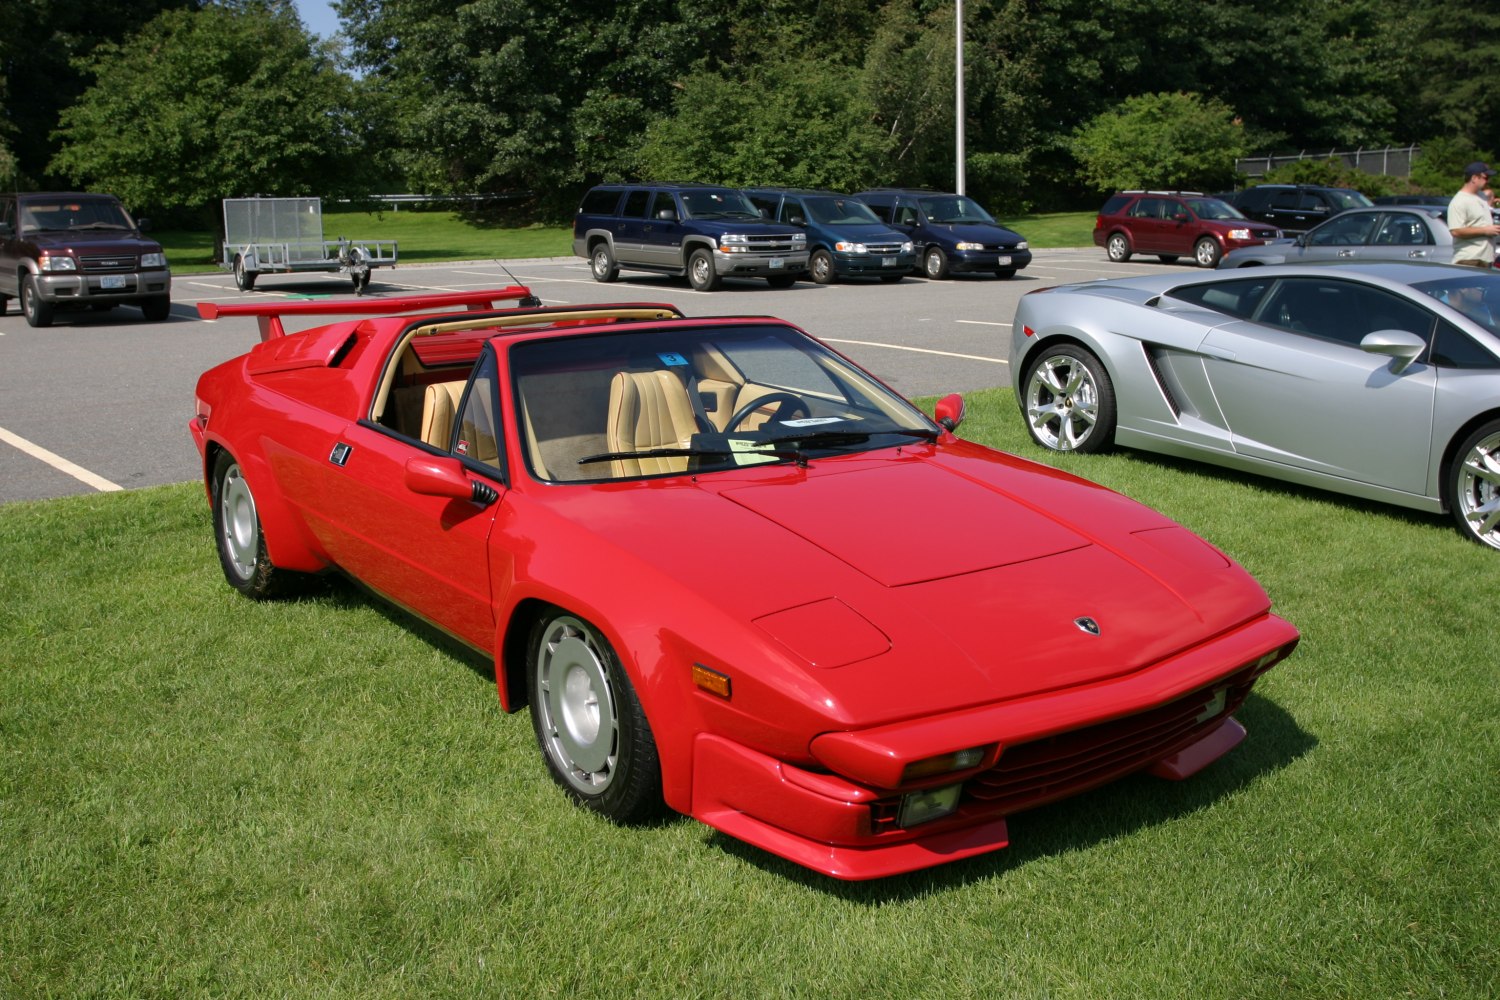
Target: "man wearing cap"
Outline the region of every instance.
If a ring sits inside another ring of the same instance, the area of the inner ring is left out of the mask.
[[[1454,240],[1453,263],[1487,268],[1493,266],[1495,259],[1494,237],[1500,234],[1500,225],[1495,224],[1489,206],[1478,193],[1489,185],[1490,168],[1484,162],[1474,162],[1465,167],[1465,183],[1451,201],[1447,213],[1447,221]]]

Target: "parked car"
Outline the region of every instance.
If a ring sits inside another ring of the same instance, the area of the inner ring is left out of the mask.
[[[901,189],[881,189],[862,192],[856,196],[872,208],[880,219],[911,238],[919,258],[921,271],[928,279],[941,280],[960,273],[992,273],[1001,278],[1009,278],[1030,264],[1032,258],[1028,242],[1017,233],[999,224],[981,206],[967,196],[923,190]]]
[[[1452,261],[1453,239],[1442,218],[1443,210],[1433,207],[1410,206],[1406,208],[1378,207],[1345,211],[1295,238],[1232,251],[1219,261],[1218,267],[1225,268],[1318,261],[1346,261],[1375,259],[1422,260],[1446,263]]]
[[[574,254],[589,259],[594,280],[613,283],[622,268],[688,277],[695,290],[708,291],[718,288],[723,277],[761,277],[774,287],[789,287],[808,268],[807,234],[793,226],[767,223],[742,193],[730,188],[693,184],[599,185],[585,193],[572,225]]]
[[[1467,537],[1500,549],[1500,324],[1500,273],[1450,265],[1397,262],[1285,265],[1192,278],[1176,273],[1051,288],[1024,296],[1015,315],[1011,349],[1013,385],[1031,436],[1046,448],[1061,451],[1093,451],[1115,442],[1425,511],[1450,511]]]
[[[251,598],[271,597],[296,574],[338,570],[492,658],[503,708],[529,707],[541,758],[567,796],[617,822],[647,821],[665,805],[772,853],[836,878],[865,879],[904,872],[1004,848],[1009,814],[1140,771],[1182,779],[1229,751],[1245,733],[1233,716],[1260,675],[1292,651],[1298,637],[1250,575],[1215,548],[1152,510],[1091,483],[957,438],[964,405],[956,394],[938,401],[935,421],[795,325],[761,315],[690,318],[661,303],[497,309],[527,289],[398,299],[198,306],[205,317],[258,316],[269,339],[199,378],[190,430],[200,455],[220,563],[229,585]],[[352,316],[287,338],[282,316]],[[1069,580],[1063,589],[1037,587],[1039,578]]]
[[[1250,219],[1275,226],[1290,236],[1306,231],[1329,217],[1351,208],[1371,207],[1372,203],[1368,197],[1353,189],[1305,185],[1261,184],[1235,193],[1218,195]]]
[[[139,306],[145,319],[159,322],[169,316],[171,279],[167,259],[160,244],[144,236],[147,220],[135,220],[113,195],[70,192],[0,194],[0,313],[4,312],[10,298],[19,298],[22,313],[31,327],[49,327],[58,311],[77,309],[108,310],[118,305]]]
[[[807,233],[809,254],[808,275],[815,283],[826,284],[848,277],[876,277],[885,282],[899,282],[917,263],[912,241],[880,220],[867,205],[852,196],[823,191],[779,188],[746,189],[745,194],[768,221],[800,227]]]
[[[1201,267],[1214,267],[1225,253],[1240,247],[1257,246],[1281,237],[1281,232],[1273,226],[1252,222],[1224,201],[1195,192],[1136,190],[1119,192],[1109,198],[1097,216],[1093,235],[1094,245],[1106,248],[1110,261],[1127,262],[1134,253],[1154,253],[1165,263],[1174,263],[1182,256],[1190,254]]]
[[[1440,209],[1442,218],[1446,221],[1446,211],[1451,201],[1451,197],[1438,195],[1407,194],[1379,196],[1372,199],[1374,206],[1420,206]]]

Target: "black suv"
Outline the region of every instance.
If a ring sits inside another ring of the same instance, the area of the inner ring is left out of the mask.
[[[162,321],[170,312],[170,271],[161,245],[141,236],[148,222],[133,220],[113,195],[60,192],[0,195],[0,312],[4,311],[11,297],[19,298],[23,314],[31,327],[49,327],[58,308],[106,310],[120,304],[139,306],[147,320]]]
[[[1216,195],[1235,207],[1248,218],[1275,226],[1290,234],[1304,232],[1336,214],[1350,208],[1370,207],[1373,203],[1364,194],[1351,189],[1306,185],[1262,184],[1239,192]]]
[[[687,276],[695,289],[706,291],[718,288],[722,277],[763,277],[774,287],[790,287],[808,267],[807,234],[792,226],[767,224],[743,192],[723,187],[693,184],[648,184],[598,185],[586,193],[574,218],[574,253],[589,260],[595,281],[614,282],[621,268]]]
[[[911,238],[916,248],[921,272],[931,279],[944,279],[955,273],[992,273],[1007,279],[1029,264],[1032,258],[1027,241],[1018,234],[996,222],[982,207],[966,196],[925,190],[901,189],[880,189],[863,192],[855,196],[872,208],[880,219]]]

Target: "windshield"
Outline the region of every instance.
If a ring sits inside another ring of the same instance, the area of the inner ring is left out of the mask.
[[[1453,308],[1491,333],[1500,336],[1500,275],[1478,272],[1473,275],[1412,284],[1413,288]]]
[[[556,482],[618,480],[687,473],[699,474],[769,463],[804,463],[824,457],[935,439],[940,431],[924,415],[863,372],[794,328],[781,324],[749,320],[731,325],[675,324],[671,327],[534,340],[510,345],[509,360],[529,468],[537,479]]]
[[[740,192],[728,189],[706,189],[680,192],[680,196],[687,218],[744,218],[760,220],[761,215],[751,202]]]
[[[985,223],[994,224],[995,220],[981,207],[974,201],[964,196],[946,195],[919,199],[920,208],[932,223]]]
[[[117,201],[106,198],[76,198],[67,200],[29,200],[22,203],[20,210],[21,232],[58,231],[112,230],[131,231],[136,226]]]
[[[1247,218],[1234,207],[1223,201],[1213,198],[1188,199],[1188,204],[1192,212],[1200,219],[1213,220],[1227,220],[1242,219]]]
[[[807,197],[805,201],[807,210],[813,221],[827,225],[880,224],[880,220],[867,205],[853,198],[817,197]]]

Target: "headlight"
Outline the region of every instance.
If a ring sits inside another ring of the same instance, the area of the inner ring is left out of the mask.
[[[976,242],[958,242],[955,248],[960,251],[979,251],[984,249],[984,244]]]
[[[66,256],[53,256],[42,254],[38,261],[40,269],[45,272],[77,271],[77,263],[74,258]]]
[[[721,252],[732,253],[749,252],[749,237],[741,234],[726,234],[719,237],[719,248]]]
[[[901,778],[902,784],[906,783],[970,769],[979,766],[994,746],[993,744],[969,748],[908,763],[904,768]]]
[[[140,259],[140,266],[143,268],[163,268],[167,267],[167,262],[165,254],[161,252],[143,254]]]
[[[1029,249],[1029,241],[1023,240],[1016,245],[1015,250],[1024,250]]]
[[[1228,234],[1231,239],[1243,240],[1250,238],[1250,231],[1246,228],[1231,229]]]
[[[914,244],[910,241],[905,241],[900,248],[903,253],[910,253],[914,251]]]
[[[864,254],[868,252],[867,248],[864,244],[860,243],[844,241],[839,241],[834,244],[835,251],[849,253],[860,254]]]

